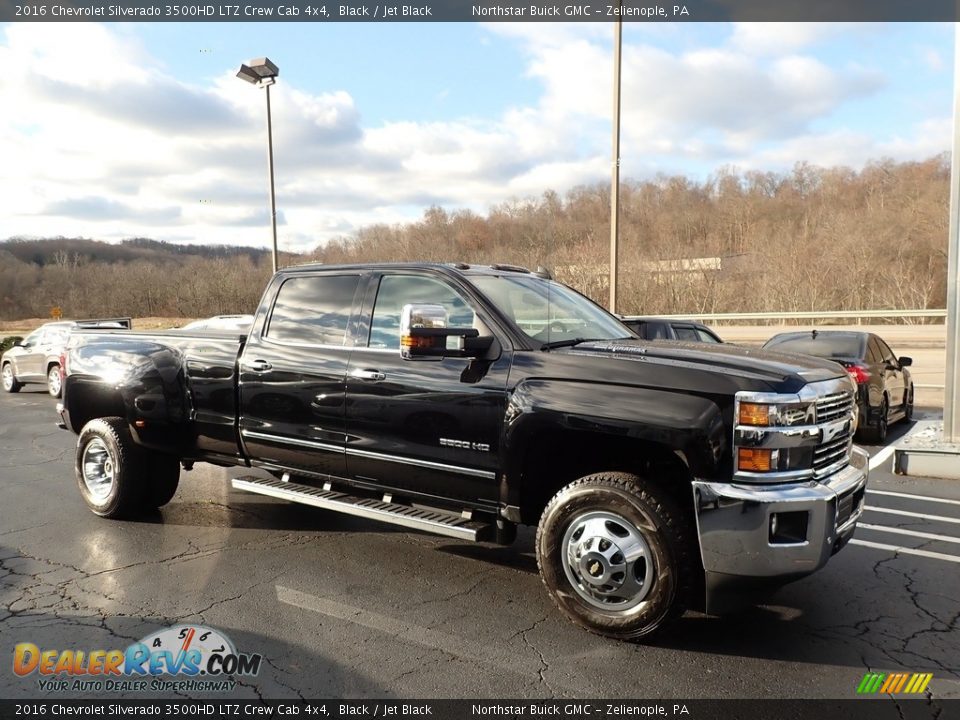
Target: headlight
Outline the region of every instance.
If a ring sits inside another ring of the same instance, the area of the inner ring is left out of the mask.
[[[799,402],[774,403],[739,402],[737,422],[739,425],[759,427],[786,426],[806,425],[815,423],[814,408],[812,404]]]
[[[819,439],[819,430],[816,426],[816,411],[814,403],[801,399],[798,395],[784,394],[755,395],[737,399],[735,408],[734,457],[734,471],[748,477],[765,474],[802,473],[811,470],[813,459],[813,449]]]

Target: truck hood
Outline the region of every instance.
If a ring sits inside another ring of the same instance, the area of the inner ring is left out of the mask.
[[[803,384],[847,376],[843,367],[834,362],[809,356],[783,353],[726,344],[718,345],[695,342],[672,341],[613,340],[587,342],[573,347],[549,351],[577,356],[603,356],[620,360],[671,365],[755,378],[777,384],[790,380]]]

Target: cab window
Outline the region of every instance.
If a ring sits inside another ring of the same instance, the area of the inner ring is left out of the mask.
[[[697,334],[694,328],[689,326],[674,326],[675,333],[678,340],[689,341],[698,341],[699,339]]]
[[[400,349],[400,322],[403,305],[418,303],[434,304],[443,306],[447,313],[447,326],[453,328],[475,328],[475,313],[459,293],[447,284],[436,279],[414,275],[387,275],[381,278],[374,307],[368,344],[370,348]]]
[[[266,333],[267,339],[288,344],[341,346],[345,344],[348,324],[360,275],[318,275],[294,277],[285,281],[279,290]]]

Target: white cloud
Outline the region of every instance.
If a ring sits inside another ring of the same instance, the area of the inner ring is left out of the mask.
[[[262,92],[238,82],[230,70],[206,85],[185,84],[164,71],[121,26],[12,24],[0,44],[0,95],[0,137],[6,160],[0,167],[0,192],[13,211],[0,216],[0,238],[15,235],[82,235],[110,239],[132,236],[263,245],[268,242],[264,104]],[[278,204],[285,221],[278,230],[282,246],[303,249],[370,223],[392,223],[416,217],[431,204],[482,211],[510,197],[534,196],[608,178],[609,169],[612,66],[610,26],[602,23],[494,23],[487,30],[520,44],[526,62],[518,71],[539,83],[541,94],[494,117],[476,116],[444,121],[416,117],[364,128],[361,108],[347,90],[316,94],[284,82],[272,87]],[[623,178],[728,164],[765,169],[789,168],[798,160],[855,165],[883,155],[901,159],[929,156],[949,146],[949,122],[930,119],[896,136],[881,138],[828,123],[841,107],[882,89],[884,78],[875,70],[825,64],[809,49],[844,30],[841,26],[770,24],[737,26],[712,46],[672,51],[653,46],[648,32],[635,32],[623,55]],[[104,70],[91,79],[74,75],[77,59]]]
[[[842,33],[866,32],[864,25],[859,23],[787,22],[733,22],[733,31],[729,42],[730,46],[740,51],[755,55],[776,55],[796,52]]]

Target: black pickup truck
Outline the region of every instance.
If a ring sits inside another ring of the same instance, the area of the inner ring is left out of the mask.
[[[94,512],[107,518],[129,516],[171,501],[181,474],[197,461],[266,470],[258,475],[237,473],[234,488],[471,541],[513,542],[518,524],[536,525],[536,553],[544,583],[562,613],[597,634],[633,639],[651,634],[688,607],[720,612],[748,586],[782,584],[820,569],[851,537],[862,509],[868,471],[866,454],[851,444],[856,422],[853,384],[842,367],[827,361],[729,346],[639,341],[620,321],[580,294],[544,275],[512,266],[412,265],[302,266],[278,271],[264,294],[249,335],[73,331],[67,354],[59,424],[79,434],[75,471],[81,496]]]

